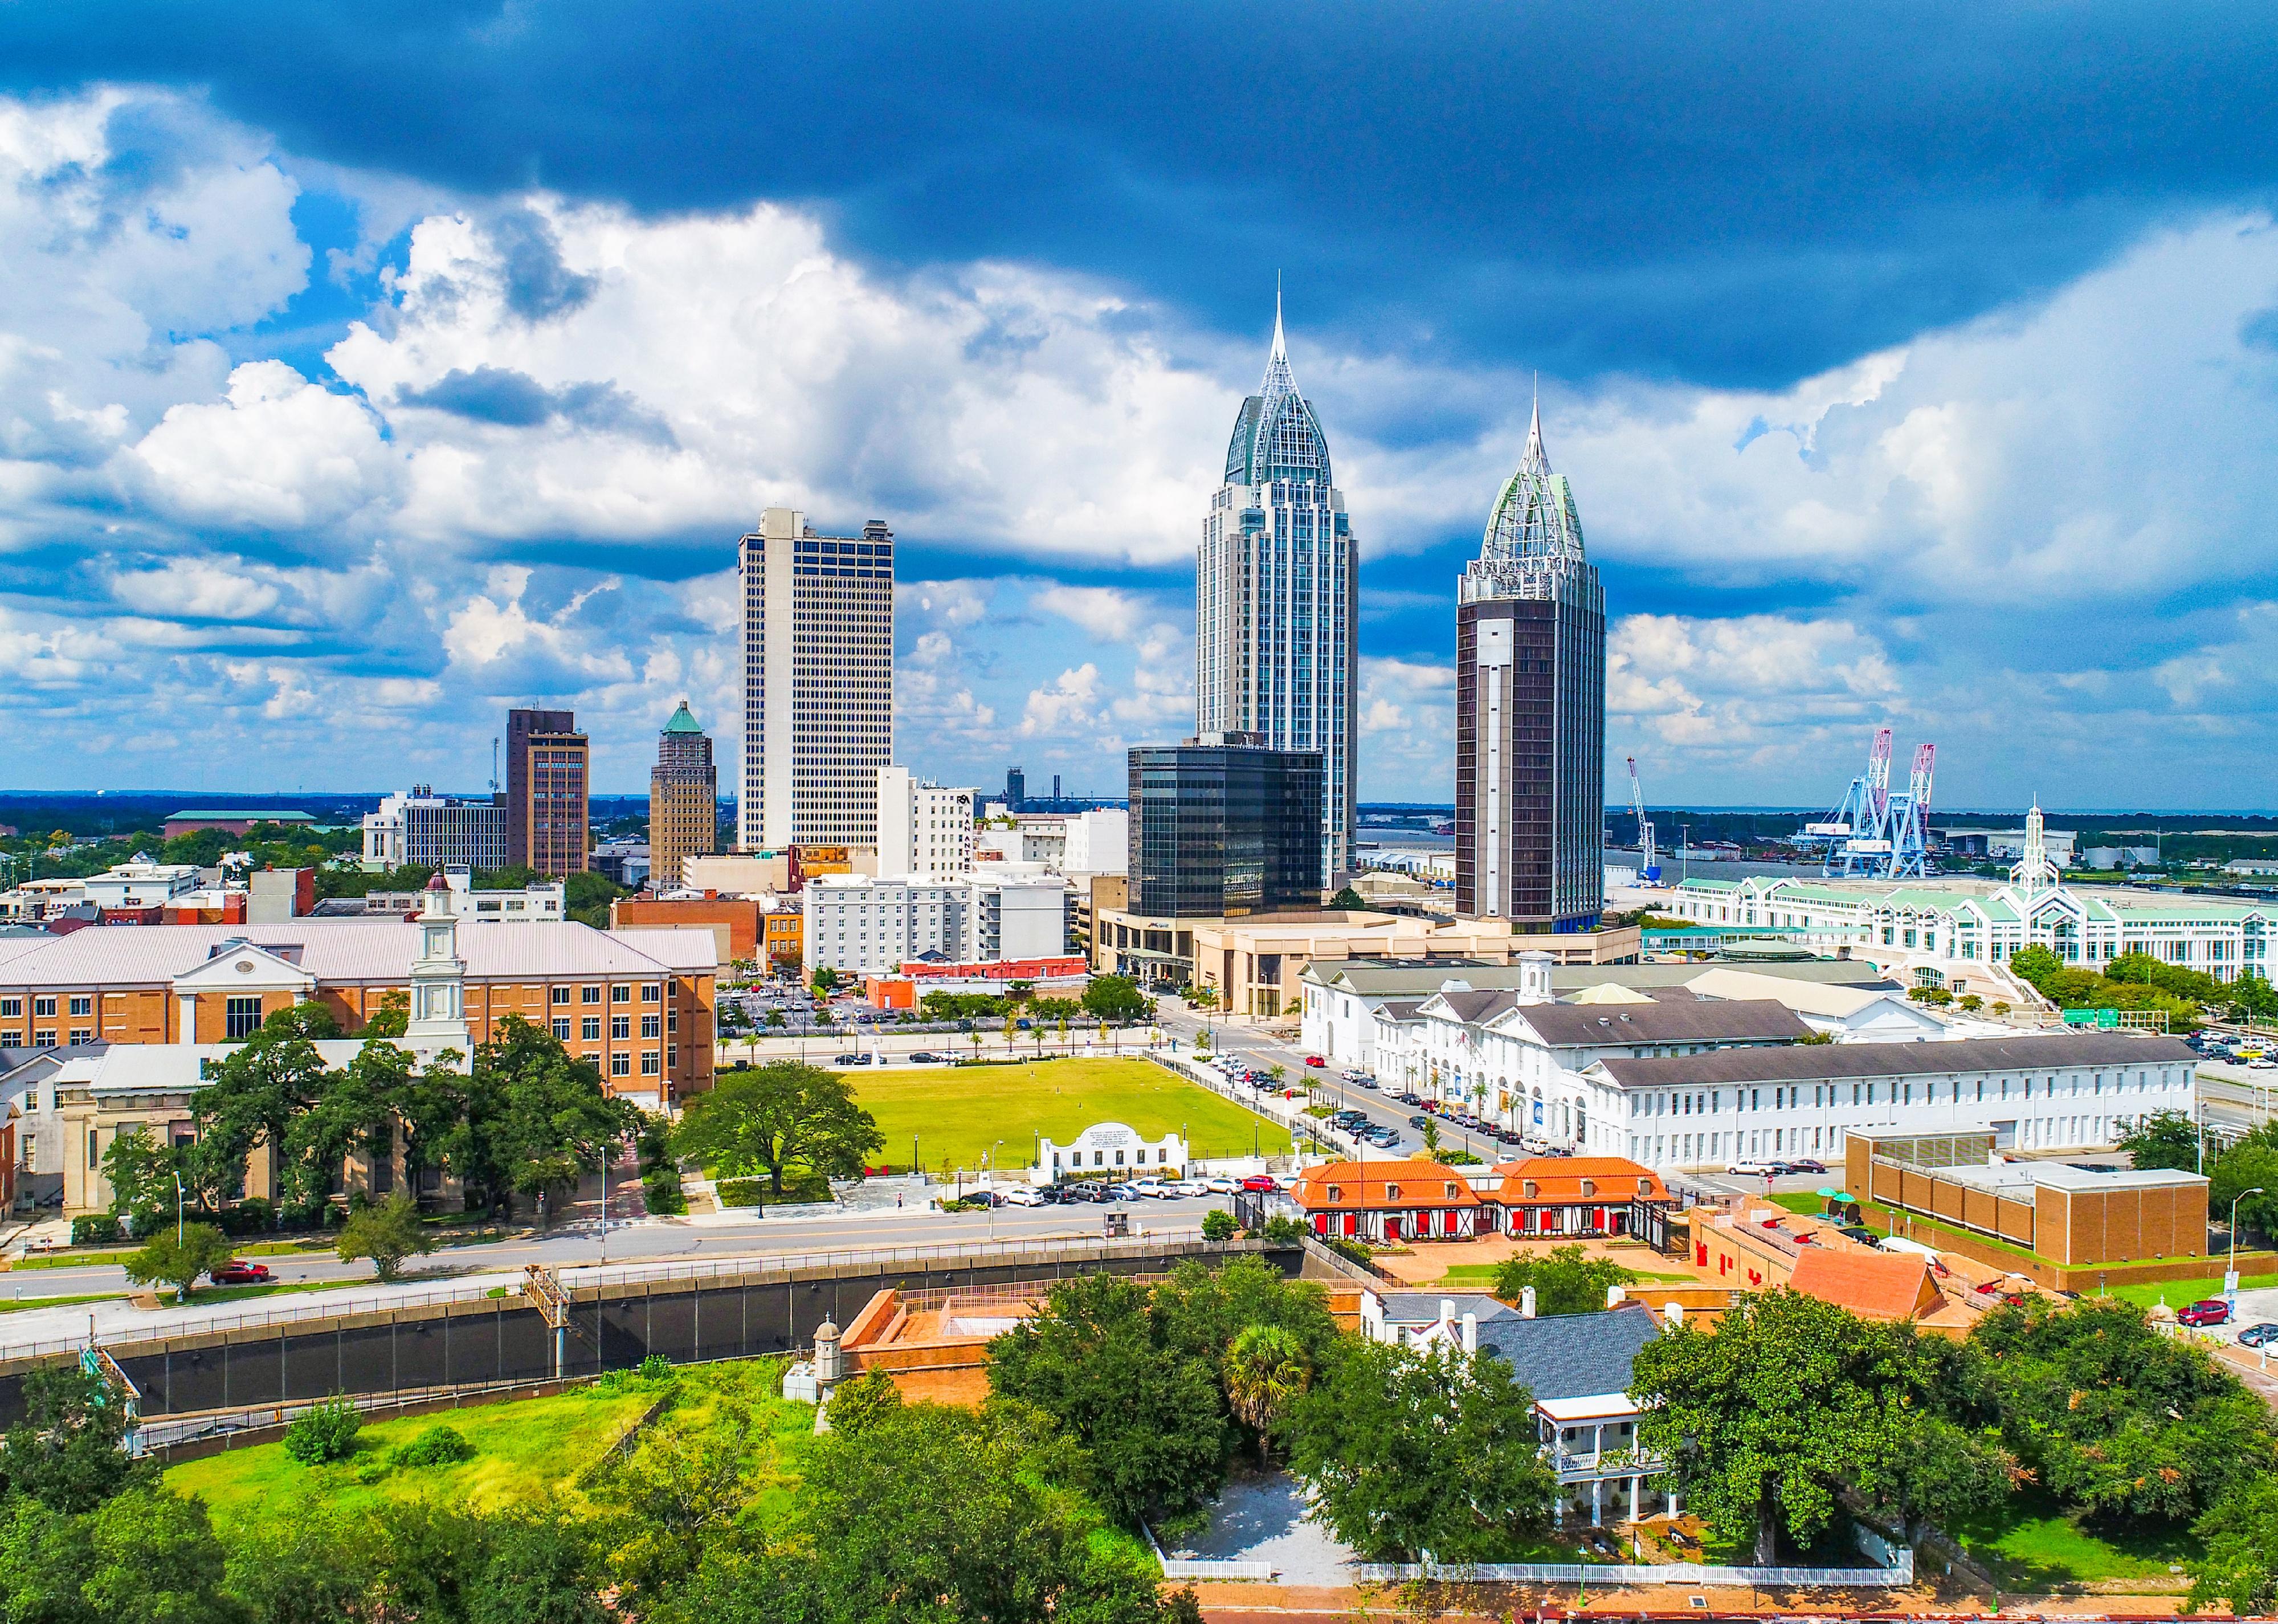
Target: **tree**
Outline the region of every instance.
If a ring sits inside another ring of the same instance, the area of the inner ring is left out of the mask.
[[[887,1371],[873,1368],[841,1383],[831,1395],[828,1407],[830,1431],[851,1436],[856,1436],[905,1404],[899,1388]]]
[[[129,1256],[124,1265],[127,1279],[139,1285],[164,1282],[176,1285],[179,1298],[186,1299],[198,1279],[226,1263],[233,1251],[231,1241],[218,1228],[203,1222],[182,1225],[179,1240],[172,1228],[161,1228],[141,1249]]]
[[[2037,1298],[1988,1314],[1971,1332],[1969,1396],[2036,1479],[2067,1506],[2107,1521],[2183,1521],[2208,1510],[2239,1484],[2278,1467],[2278,1446],[2264,1405],[2196,1344],[2159,1335],[2140,1308],[2121,1300],[2088,1298],[2057,1310]]]
[[[1966,1012],[1975,1014],[1984,1008],[1985,1001],[1981,996],[1973,993],[1963,995],[1959,1000],[1959,1007]]]
[[[2278,1128],[2267,1123],[2224,1151],[2210,1169],[2208,1197],[2210,1214],[2228,1220],[2235,1200],[2239,1223],[2267,1234],[2278,1232],[2278,1146],[2271,1142],[2278,1137]]]
[[[1438,1152],[1441,1138],[1435,1120],[1428,1116],[1419,1132],[1419,1140],[1427,1154]]]
[[[949,1620],[989,1620],[993,1624],[1200,1624],[1192,1596],[1158,1597],[1159,1574],[1123,1544],[1094,1541],[1099,1520],[1081,1500],[1054,1490],[1076,1469],[1064,1444],[1031,1410],[996,1401],[975,1413],[934,1405],[906,1405],[853,1435],[835,1429],[814,1441],[797,1500],[768,1542],[725,1542],[709,1550],[696,1579],[664,1600],[654,1624],[937,1624]]]
[[[1130,977],[1116,975],[1095,976],[1085,988],[1080,1001],[1083,1011],[1104,1021],[1127,1022],[1143,1019],[1153,1014],[1153,1006]]]
[[[470,1184],[482,1189],[495,1201],[513,1191],[533,1196],[574,1185],[580,1175],[599,1169],[608,1149],[636,1129],[639,1113],[629,1103],[606,1095],[600,1073],[590,1062],[570,1056],[556,1038],[516,1015],[500,1021],[492,1039],[478,1046],[470,1072],[458,1084],[462,1107],[444,1146],[444,1160]]]
[[[1219,1489],[1224,1480],[1233,1443],[1214,1360],[1163,1344],[1150,1314],[1150,1287],[1124,1277],[1099,1274],[1057,1284],[1042,1311],[990,1343],[991,1390],[1042,1409],[1089,1452],[1089,1483],[1104,1510],[1125,1526],[1190,1511]]]
[[[333,1190],[350,1153],[361,1153],[376,1160],[392,1154],[395,1113],[414,1076],[415,1056],[384,1038],[366,1040],[346,1069],[320,1074],[314,1094],[285,1130],[280,1184],[288,1202],[305,1206],[323,1200]]]
[[[733,1069],[719,1077],[712,1090],[692,1099],[673,1138],[674,1153],[728,1177],[768,1174],[774,1195],[781,1197],[784,1168],[795,1162],[828,1176],[852,1177],[884,1142],[873,1117],[857,1105],[851,1083],[832,1071],[791,1061],[776,1061],[755,1068]]]
[[[179,1164],[172,1147],[160,1147],[146,1127],[140,1127],[119,1134],[103,1152],[100,1166],[112,1190],[111,1214],[116,1216],[138,1218],[138,1229],[146,1227],[155,1215],[174,1206],[177,1195],[175,1177]]]
[[[631,1453],[612,1457],[597,1475],[592,1491],[603,1502],[621,1508],[631,1523],[630,1536],[615,1540],[609,1564],[637,1613],[693,1574],[707,1544],[719,1538],[745,1510],[753,1490],[750,1413],[746,1411],[714,1426],[698,1428],[664,1424]]]
[[[1421,1550],[1443,1561],[1497,1560],[1513,1556],[1547,1528],[1556,1497],[1556,1475],[1541,1456],[1531,1391],[1511,1381],[1509,1367],[1488,1353],[1466,1355],[1453,1348],[1426,1354],[1371,1341],[1346,1342],[1326,1376],[1295,1400],[1280,1434],[1288,1445],[1290,1470],[1311,1490],[1317,1515],[1339,1539],[1372,1559],[1413,1560]]]
[[[1792,1040],[1793,1046],[1811,1046],[1832,1045],[1836,1040],[1834,1034],[1831,1031],[1812,1030]]]
[[[202,1501],[150,1484],[118,1496],[88,1517],[89,1565],[80,1594],[97,1620],[138,1620],[140,1624],[222,1624],[245,1617],[241,1605],[222,1589],[226,1557]]]
[[[1928,1403],[1937,1370],[1908,1325],[1866,1324],[1839,1307],[1784,1289],[1747,1298],[1726,1313],[1712,1332],[1687,1324],[1646,1344],[1633,1363],[1630,1392],[1646,1408],[1638,1432],[1639,1444],[1666,1458],[1691,1509],[1729,1542],[1753,1541],[1759,1565],[1775,1561],[1781,1528],[1798,1547],[1808,1548],[1833,1521],[1843,1490],[1869,1483],[1887,1492],[1897,1483],[1919,1502],[1934,1483],[1904,1476],[1901,1462],[1934,1413]]]
[[[63,1514],[87,1512],[119,1492],[136,1476],[139,1467],[122,1450],[127,1419],[125,1402],[103,1379],[74,1362],[39,1364],[25,1375],[22,1391],[23,1418],[5,1434],[4,1452],[0,1452],[0,1483],[9,1497],[25,1497]]]
[[[2132,1165],[2138,1169],[2169,1169],[2197,1172],[2199,1165],[2199,1130],[2188,1113],[2174,1110],[2160,1110],[2139,1118],[2119,1118],[2117,1147],[2130,1155]]]
[[[827,998],[836,992],[842,983],[842,977],[836,969],[828,965],[820,965],[812,973],[812,984],[814,994],[820,998]]]
[[[1204,1214],[1200,1225],[1202,1235],[1206,1241],[1219,1243],[1232,1239],[1239,1227],[1231,1214],[1220,1208],[1213,1208]]]
[[[400,1278],[401,1263],[408,1256],[426,1254],[435,1250],[435,1243],[419,1219],[417,1204],[408,1191],[397,1190],[386,1202],[370,1206],[352,1213],[340,1230],[336,1253],[343,1262],[366,1258],[373,1261],[378,1280],[391,1283]]]
[[[1602,1311],[1607,1307],[1609,1289],[1635,1282],[1636,1275],[1612,1260],[1586,1258],[1584,1246],[1578,1243],[1552,1248],[1547,1254],[1516,1253],[1501,1265],[1495,1275],[1494,1296],[1516,1303],[1528,1286],[1534,1288],[1536,1314],[1548,1317]]]
[[[2264,1478],[2234,1490],[2198,1521],[2193,1531],[2203,1549],[2199,1556],[2186,1559],[2185,1567],[2192,1580],[2186,1607],[2196,1611],[2221,1600],[2237,1617],[2267,1616],[2278,1607],[2278,1481]]]
[[[370,1038],[404,1037],[407,1033],[409,1016],[409,1002],[408,994],[401,990],[392,990],[383,994],[378,1009],[366,1021],[359,1035]]]
[[[1296,1333],[1280,1325],[1252,1325],[1237,1335],[1227,1352],[1225,1363],[1225,1378],[1229,1404],[1235,1416],[1257,1435],[1261,1457],[1273,1429],[1311,1385],[1313,1372],[1311,1353]]]
[[[291,1125],[325,1091],[327,1069],[313,1041],[337,1035],[328,1013],[319,1006],[299,1006],[272,1014],[255,1033],[219,1061],[209,1063],[204,1086],[195,1096],[192,1108],[198,1136],[188,1157],[203,1205],[217,1207],[241,1189],[247,1159],[257,1143],[283,1151]]]
[[[1368,903],[1351,885],[1348,885],[1341,888],[1331,900],[1328,905],[1331,909],[1357,911],[1366,910]]]
[[[589,869],[564,877],[564,914],[570,920],[598,929],[608,928],[611,901],[631,894],[628,890],[616,885],[597,871]]]

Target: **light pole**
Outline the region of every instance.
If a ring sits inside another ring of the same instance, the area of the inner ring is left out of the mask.
[[[2237,1233],[2237,1213],[2239,1203],[2247,1195],[2265,1192],[2262,1187],[2252,1187],[2241,1191],[2235,1198],[2231,1207],[2228,1274],[2235,1279],[2236,1274],[2236,1260]]]
[[[180,1174],[177,1169],[172,1175],[177,1186],[178,1230],[177,1237],[178,1251],[184,1244],[184,1188]]]

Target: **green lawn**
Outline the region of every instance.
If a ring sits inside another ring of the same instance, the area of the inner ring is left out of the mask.
[[[2101,1581],[2137,1579],[2180,1580],[2167,1570],[2198,1552],[2186,1529],[2148,1524],[2125,1530],[2089,1528],[2066,1514],[2046,1495],[2024,1494],[2013,1498],[1996,1520],[1963,1526],[1959,1531],[1967,1550],[1991,1570],[2005,1590],[2033,1593]]]
[[[87,1295],[33,1298],[27,1297],[21,1299],[0,1300],[0,1314],[52,1307],[67,1306],[94,1302],[116,1300],[121,1294],[116,1291]]]
[[[1265,1154],[1285,1154],[1290,1147],[1287,1130],[1146,1061],[1104,1058],[1047,1061],[1012,1066],[892,1069],[852,1076],[859,1102],[875,1116],[885,1140],[883,1160],[898,1171],[909,1170],[913,1134],[924,1166],[977,1168],[999,1139],[1004,1142],[997,1166],[1029,1166],[1036,1136],[1066,1143],[1096,1122],[1120,1122],[1150,1140],[1183,1129],[1197,1158],[1248,1154],[1255,1145]]]
[[[529,1503],[552,1491],[577,1498],[579,1475],[599,1460],[663,1390],[651,1384],[630,1383],[616,1389],[594,1384],[545,1398],[505,1402],[367,1424],[350,1460],[316,1467],[295,1463],[277,1443],[231,1452],[167,1468],[164,1481],[174,1491],[203,1497],[222,1528],[278,1517],[303,1517],[314,1512],[368,1513],[385,1502],[423,1497],[482,1508]],[[770,1457],[763,1475],[776,1494],[794,1480],[778,1462],[791,1440],[812,1435],[813,1409],[780,1401],[781,1361],[754,1360],[685,1367],[677,1372],[674,1404],[644,1437],[687,1429],[701,1430],[746,1413],[753,1418],[752,1446]],[[475,1458],[456,1466],[419,1468],[390,1467],[387,1453],[437,1423],[448,1424],[476,1448]]]
[[[2163,1299],[2170,1307],[2181,1307],[2200,1299],[2221,1296],[2223,1281],[2221,1271],[2208,1277],[2122,1284],[2107,1287],[2108,1295],[2148,1308]],[[2278,1287],[2278,1275],[2242,1275],[2241,1291]]]
[[[1464,1284],[1482,1287],[1491,1285],[1501,1265],[1480,1263],[1454,1265],[1449,1267],[1436,1283],[1446,1285]],[[1698,1277],[1691,1275],[1655,1273],[1632,1269],[1637,1282],[1647,1283],[1674,1283],[1694,1284],[1701,1283]]]

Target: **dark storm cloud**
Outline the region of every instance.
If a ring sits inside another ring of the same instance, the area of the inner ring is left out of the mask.
[[[2065,282],[2158,219],[2213,202],[2266,200],[2278,165],[2278,104],[2267,94],[2278,19],[2271,7],[1739,4],[1709,9],[1576,0],[1525,5],[1043,5],[623,4],[331,5],[254,0],[222,9],[164,0],[0,9],[0,84],[37,91],[97,77],[204,85],[226,111],[277,131],[293,149],[485,193],[537,185],[659,212],[784,197],[824,204],[852,250],[903,264],[1005,255],[1085,267],[1187,304],[1224,329],[1250,327],[1275,267],[1285,267],[1312,324],[1370,346],[1534,363],[1574,377],[1612,369],[1727,384],[1770,385]],[[516,282],[517,309],[536,320],[583,295],[536,237]]]

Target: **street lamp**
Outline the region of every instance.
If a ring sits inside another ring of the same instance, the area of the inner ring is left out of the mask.
[[[2237,1232],[2237,1211],[2240,1201],[2247,1195],[2265,1192],[2262,1187],[2252,1187],[2242,1191],[2235,1197],[2231,1208],[2228,1273],[2235,1277],[2236,1273],[2236,1263]]]
[[[177,1186],[178,1230],[177,1237],[178,1250],[184,1244],[184,1185],[178,1169],[172,1175]]]

